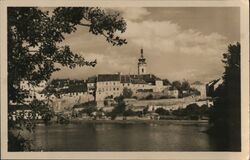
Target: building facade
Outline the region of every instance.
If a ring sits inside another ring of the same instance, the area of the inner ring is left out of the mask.
[[[26,80],[22,80],[21,82],[20,80],[20,89],[21,89],[24,94],[25,92],[25,98],[24,96],[23,103],[25,104],[29,104],[33,101],[35,100],[44,101],[46,100],[46,95],[44,91],[44,90],[47,86],[47,81],[44,81],[44,80],[37,84],[36,85],[31,82],[30,82]],[[16,104],[16,103],[10,100],[10,104]]]
[[[198,81],[197,81],[191,84],[191,86],[192,88],[197,89],[200,93],[200,97],[202,98],[206,98],[207,97],[207,93],[206,84],[202,83]]]
[[[126,88],[131,89],[133,93],[133,96],[142,96],[151,93],[161,93],[163,94],[167,92],[162,92],[170,87],[168,86],[170,85],[164,85],[163,80],[153,74],[150,74],[145,71],[147,71],[146,64],[146,59],[143,54],[143,49],[141,49],[140,56],[138,60],[138,74],[134,75],[117,73],[118,74],[99,74],[95,77],[90,77],[87,81],[88,92],[91,93],[95,92],[95,95],[96,101],[102,101],[106,98],[111,97],[113,98],[119,96],[123,94],[123,89]],[[171,91],[171,94],[175,94],[173,95],[177,97],[175,91]]]

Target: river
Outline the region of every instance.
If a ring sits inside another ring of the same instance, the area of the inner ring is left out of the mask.
[[[62,125],[56,124],[46,126],[42,124],[37,125],[35,132],[33,135],[33,143],[36,147],[36,150],[51,151],[213,151],[218,150],[218,141],[212,138],[207,133],[203,132],[208,128],[208,123],[191,122],[191,123],[176,122],[156,123],[136,123],[132,124],[110,123],[93,123],[90,122],[86,123]]]

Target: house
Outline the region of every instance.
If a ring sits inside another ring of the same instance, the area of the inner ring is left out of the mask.
[[[20,88],[25,97],[24,96],[23,103],[25,104],[29,104],[34,100],[45,101],[46,99],[46,95],[44,91],[47,85],[47,82],[45,81],[44,80],[37,84],[34,83],[36,82],[32,82],[27,80],[24,80],[20,81]],[[10,104],[13,105],[21,105],[14,102],[11,99],[10,102]]]
[[[123,90],[122,91],[122,86],[120,80],[121,80],[121,76],[118,72],[118,74],[101,74],[97,75],[96,88],[96,101],[104,100],[106,97],[111,96],[116,97],[121,95]]]
[[[218,79],[210,81],[207,85],[206,83],[206,92],[207,96],[212,97],[213,97],[216,90],[223,82],[223,79],[221,78]]]
[[[207,93],[206,88],[206,84],[202,83],[199,81],[195,81],[195,82],[191,84],[191,88],[193,88],[199,91],[200,93],[200,97],[205,98],[206,98],[207,94],[206,91]]]
[[[96,87],[96,83],[97,77],[95,76],[91,76],[93,77],[89,77],[86,82],[87,84],[87,92],[90,94],[94,94],[96,90],[95,91]]]

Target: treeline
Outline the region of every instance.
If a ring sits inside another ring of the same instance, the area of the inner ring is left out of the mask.
[[[228,46],[228,51],[223,54],[223,58],[222,62],[224,63],[225,67],[225,71],[223,75],[223,82],[217,89],[214,94],[214,106],[212,107],[212,111],[210,117],[210,122],[212,126],[209,131],[210,134],[221,139],[221,146],[224,150],[235,151],[241,151],[241,78],[240,65],[241,67],[240,58],[240,43],[236,43]]]

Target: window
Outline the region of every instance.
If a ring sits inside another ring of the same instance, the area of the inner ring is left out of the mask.
[[[115,81],[113,84],[115,85]]]
[[[142,68],[142,73],[144,73],[144,68]]]
[[[119,90],[119,88],[116,89]]]
[[[108,82],[106,82],[106,85],[108,85]]]
[[[115,91],[115,88],[112,89]]]

